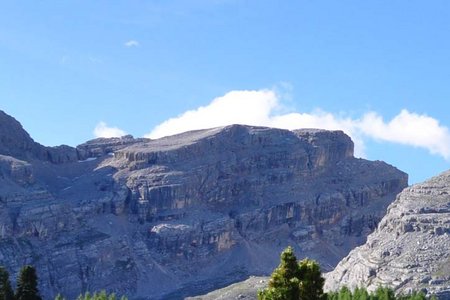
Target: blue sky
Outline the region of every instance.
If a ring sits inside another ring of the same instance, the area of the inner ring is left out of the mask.
[[[95,137],[94,130],[100,135],[126,132],[138,136],[155,136],[155,132],[175,132],[200,126],[216,126],[219,118],[223,122],[238,122],[290,128],[312,126],[347,130],[356,141],[358,154],[373,160],[383,160],[409,173],[411,182],[418,182],[449,168],[450,154],[449,118],[450,104],[450,1],[301,1],[221,0],[137,1],[0,1],[0,108],[20,121],[35,140],[46,145],[70,144],[74,146]]]

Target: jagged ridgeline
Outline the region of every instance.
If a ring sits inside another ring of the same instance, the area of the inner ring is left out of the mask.
[[[330,270],[354,247],[363,243],[367,235],[375,229],[386,208],[407,184],[407,175],[386,163],[353,158],[353,142],[343,132],[306,129],[293,131],[237,125],[189,132],[156,140],[128,137],[92,140],[75,148],[64,146],[53,148],[43,146],[33,141],[16,120],[0,112],[0,265],[5,265],[11,274],[16,274],[22,265],[30,264],[36,267],[40,281],[39,289],[46,300],[60,293],[71,299],[87,291],[105,290],[131,298],[174,299],[206,292],[253,275],[269,274],[278,263],[279,254],[288,244],[293,245],[300,258],[307,256],[320,262],[323,270]]]

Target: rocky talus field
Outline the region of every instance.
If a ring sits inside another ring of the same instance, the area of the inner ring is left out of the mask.
[[[71,300],[83,292],[104,289],[135,299],[177,299],[202,294],[253,275],[268,275],[279,262],[279,253],[288,245],[293,245],[299,258],[306,256],[319,260],[323,269],[330,271],[355,247],[364,243],[368,234],[374,230],[397,194],[407,186],[407,175],[384,162],[359,159],[353,156],[353,142],[343,132],[306,129],[292,131],[239,125],[194,131],[155,140],[130,137],[92,140],[76,147],[46,147],[36,143],[15,119],[0,111],[0,265],[5,265],[14,280],[21,266],[32,263],[37,269],[43,299],[50,299],[60,292]],[[373,267],[377,261],[395,262],[403,270],[402,252],[423,251],[425,259],[432,246],[447,237],[448,224],[432,216],[445,215],[446,203],[417,206],[402,196],[391,206],[389,215],[393,214],[395,205],[400,207],[396,222],[383,220],[376,234],[386,231],[386,238],[396,234],[398,243],[414,234],[425,237],[412,246],[407,246],[398,254],[395,249],[380,252],[378,260],[370,259],[367,267],[369,278],[390,279],[382,276],[383,266]],[[425,187],[412,187],[406,195],[420,195],[422,204],[436,195],[434,190]],[[440,268],[425,283],[438,286]],[[392,273],[391,278],[403,283],[410,274]],[[423,268],[422,261],[410,260],[411,268],[416,265],[417,272]],[[354,276],[365,278],[365,264]],[[335,278],[350,278],[351,273],[340,275],[338,266]],[[373,249],[384,243],[371,237]]]
[[[393,287],[397,292],[407,293],[412,290],[422,290],[430,294],[435,294],[441,299],[450,299],[450,170],[423,183],[414,185],[404,190],[389,207],[387,214],[381,221],[376,231],[368,236],[367,242],[362,246],[355,249],[339,263],[335,270],[327,275],[326,289],[335,289],[343,285],[354,287],[362,285],[374,290],[378,285]]]

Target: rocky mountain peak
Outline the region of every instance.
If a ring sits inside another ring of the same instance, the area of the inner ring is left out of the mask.
[[[152,299],[181,299],[185,296],[199,294],[252,275],[268,274],[277,264],[280,251],[289,244],[305,255],[319,260],[325,270],[330,269],[355,246],[363,243],[367,235],[375,229],[385,210],[397,193],[407,186],[407,175],[386,163],[353,158],[353,142],[343,132],[308,129],[292,131],[272,128],[240,125],[222,127],[188,132],[155,140],[126,137],[89,141],[75,148],[66,146],[47,148],[27,139],[30,147],[7,142],[2,146],[10,152],[0,157],[0,262],[14,275],[24,263],[36,265],[41,283],[40,289],[45,298],[52,298],[59,292],[72,299],[85,292],[106,289],[135,298]]]
[[[80,157],[75,148],[65,145],[54,147],[46,147],[34,141],[17,120],[0,110],[0,154],[3,155],[26,161],[35,160],[48,161],[54,163],[61,163],[77,161]]]
[[[37,143],[33,140],[18,121],[4,112],[0,110],[0,154],[13,157],[25,159],[30,158],[37,156],[41,156],[42,154]]]

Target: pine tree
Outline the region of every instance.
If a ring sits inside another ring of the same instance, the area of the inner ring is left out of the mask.
[[[14,300],[14,294],[9,278],[9,274],[5,268],[4,267],[0,267],[0,300]]]
[[[357,288],[353,291],[349,290],[346,286],[343,286],[338,292],[334,291],[327,294],[327,299],[330,300],[426,300],[427,298],[425,294],[421,291],[418,292],[416,291],[406,295],[402,294],[396,295],[392,288],[384,287],[378,287],[375,292],[368,293],[367,289],[363,287]],[[437,300],[436,296],[432,295],[428,300]]]
[[[340,290],[338,294],[338,300],[351,300],[352,298],[352,293],[347,286],[343,286]]]
[[[395,300],[395,294],[393,290],[389,288],[385,287],[378,287],[376,291],[375,292],[376,298],[379,300]]]
[[[99,292],[95,292],[95,293],[91,295],[88,291],[84,295],[80,295],[77,299],[78,300],[117,300],[117,296],[113,293],[109,294],[104,290],[103,290]],[[127,297],[123,296],[119,299],[122,300],[127,300]]]
[[[55,298],[55,300],[65,300],[65,298],[60,294],[58,294]]]
[[[299,278],[300,282],[299,287],[299,298],[303,300],[317,300],[324,299],[327,297],[323,292],[323,287],[325,280],[322,276],[321,273],[319,264],[313,260],[305,259],[299,262]]]
[[[354,295],[353,299],[358,300],[369,300],[370,298],[370,296],[366,288],[360,287],[362,288],[356,288],[354,292]]]
[[[319,300],[326,299],[326,294],[323,293],[323,289],[324,279],[321,275],[320,267],[317,262],[309,259],[305,259],[298,263],[292,247],[288,247],[282,252],[280,265],[274,270],[269,281],[268,288],[262,291],[258,292],[258,299],[263,300],[296,300],[300,299],[305,300]]]
[[[289,246],[281,253],[280,259],[281,261],[279,266],[273,272],[269,281],[268,288],[262,291],[258,292],[258,299],[263,300],[285,300],[298,299],[299,293],[299,268],[296,257],[294,253],[293,248]]]
[[[39,294],[37,284],[38,286],[36,271],[34,267],[28,265],[23,267],[21,269],[17,284],[16,296],[16,300],[42,300]]]

